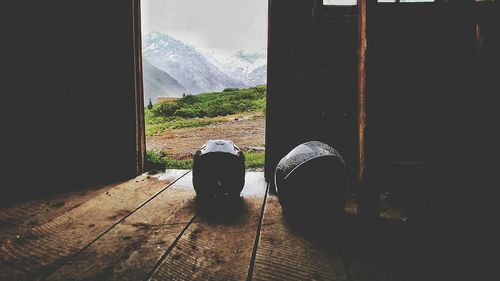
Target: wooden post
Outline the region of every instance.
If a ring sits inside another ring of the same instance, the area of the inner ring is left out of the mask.
[[[359,0],[358,3],[358,81],[357,85],[358,99],[358,171],[357,176],[358,184],[362,185],[365,179],[366,170],[365,157],[365,141],[366,119],[366,56],[367,44],[366,21],[366,0]]]
[[[358,0],[358,81],[357,85],[358,101],[358,162],[357,180],[359,189],[358,211],[361,216],[367,219],[375,219],[379,217],[380,210],[379,195],[374,185],[369,184],[367,180],[366,153],[366,128],[367,124],[366,103],[366,93],[367,61],[367,2],[370,0]]]
[[[144,172],[145,157],[146,147],[145,132],[144,109],[143,77],[142,68],[142,51],[141,28],[141,4],[140,0],[132,0],[133,26],[133,49],[134,59],[133,57],[134,67],[135,111],[135,132],[136,154],[136,173],[140,174]]]

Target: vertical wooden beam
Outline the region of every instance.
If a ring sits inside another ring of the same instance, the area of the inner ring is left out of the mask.
[[[266,182],[269,182],[274,189],[274,175],[272,154],[269,152],[269,149],[274,143],[270,139],[271,133],[272,135],[271,128],[273,127],[273,123],[272,123],[274,116],[270,114],[272,106],[271,107],[272,99],[272,92],[271,90],[272,86],[271,82],[273,80],[270,69],[274,66],[272,61],[273,57],[271,53],[271,46],[272,42],[271,38],[272,30],[272,23],[271,18],[272,14],[273,0],[268,0],[268,12],[267,19],[268,23],[267,30],[267,69],[268,67],[266,82],[267,80],[266,93],[266,98],[265,139],[265,144],[268,148],[268,152],[265,155],[265,176]]]
[[[360,186],[365,181],[366,169],[365,133],[366,129],[366,57],[367,43],[366,20],[366,0],[358,0],[358,81],[357,85],[358,115],[358,168],[357,179]]]
[[[378,190],[371,184],[367,181],[366,152],[366,140],[367,112],[366,108],[367,62],[367,45],[368,41],[367,32],[367,2],[372,0],[358,0],[358,79],[357,83],[358,103],[358,162],[357,180],[359,189],[358,211],[360,216],[368,220],[377,219],[380,213],[380,206]],[[368,4],[376,4],[374,1]]]
[[[136,171],[138,175],[144,172],[146,146],[145,133],[144,110],[143,76],[142,67],[142,55],[141,22],[141,4],[140,0],[132,0],[133,26],[133,56],[134,67],[135,107],[135,131],[136,153]]]

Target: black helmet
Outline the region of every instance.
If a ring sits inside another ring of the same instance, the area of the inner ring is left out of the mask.
[[[345,205],[345,196],[347,189],[347,174],[345,161],[337,151],[328,145],[318,141],[311,141],[299,145],[289,152],[278,164],[275,173],[275,184],[277,195],[285,213],[290,215],[302,217],[307,220],[311,215],[315,216],[324,214],[330,217],[341,214]]]
[[[193,161],[193,185],[198,197],[203,198],[230,197],[239,197],[244,185],[245,179],[245,161],[243,152],[232,142],[228,140],[210,140],[202,146],[202,148],[195,153]]]

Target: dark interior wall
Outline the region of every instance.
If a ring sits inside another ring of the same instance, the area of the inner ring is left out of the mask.
[[[2,18],[2,85],[2,126],[3,158],[6,164],[2,169],[4,177],[14,180],[12,184],[2,186],[3,198],[26,196],[78,185],[121,179],[133,176],[136,172],[136,158],[134,90],[133,37],[132,0],[50,0],[46,1],[7,1],[0,5],[6,16]]]
[[[471,161],[483,161],[495,148],[484,143],[493,138],[494,116],[492,91],[498,88],[493,77],[497,74],[498,56],[498,31],[497,27],[498,2],[473,4],[473,1],[452,1],[444,3],[378,3],[369,0],[368,8],[367,139],[368,159],[372,167],[386,167],[396,163],[450,164]],[[321,140],[335,147],[355,166],[356,152],[356,110],[357,28],[356,7],[323,6],[321,1],[310,0],[293,3],[289,1],[270,0],[270,29],[268,94],[267,169],[268,178],[272,178],[275,165],[291,148],[301,142],[313,139]],[[476,28],[478,24],[481,31],[481,47],[476,41]],[[471,153],[459,153],[466,150]]]
[[[497,130],[499,117],[497,107],[499,51],[499,2],[479,3],[471,1],[440,1],[436,3],[382,3],[367,1],[367,119],[367,186],[363,190],[373,189],[376,193],[390,191],[399,202],[415,211],[427,206],[426,214],[439,218],[449,217],[462,218],[491,213],[492,201],[498,194],[494,188],[499,155]],[[307,140],[320,140],[333,146],[344,155],[352,170],[356,170],[356,106],[357,32],[356,7],[322,7],[322,1],[296,1],[270,0],[270,15],[266,157],[266,178],[272,182],[277,162],[296,145]]]
[[[487,159],[489,163],[497,163],[500,156],[500,138],[498,132],[498,125],[499,117],[498,102],[496,102],[496,93],[500,93],[500,84],[498,81],[500,71],[500,4],[497,0],[495,3],[484,3],[477,8],[474,15],[477,31],[476,59],[474,61],[476,71],[474,76],[475,82],[473,93],[478,93],[478,98],[481,102],[477,110],[481,119],[477,124],[477,128],[482,132],[489,132],[482,142],[483,151],[483,158]]]
[[[457,273],[455,280],[468,279],[463,276],[492,276],[493,260],[489,257],[495,254],[498,237],[495,223],[500,213],[498,183],[499,151],[497,95],[499,91],[499,2],[473,5],[471,1],[448,1],[444,3],[379,3],[367,0],[367,99],[366,178],[364,184],[357,187],[360,217],[379,218],[379,193],[389,194],[384,201],[400,209],[409,221],[393,225],[407,230],[401,249],[415,260],[422,268],[431,265],[431,277],[440,272]],[[312,139],[321,140],[340,150],[355,170],[356,96],[356,76],[357,49],[355,12],[346,8],[321,9],[318,1],[300,1],[270,0],[270,40],[268,58],[268,98],[266,138],[266,179],[272,183],[276,164],[288,151],[301,142]],[[375,233],[368,227],[363,233],[362,241]],[[304,194],[311,191],[304,185]]]
[[[406,3],[398,5],[374,5],[370,11],[370,19],[369,80],[368,85],[370,93],[368,113],[370,117],[369,135],[373,156],[377,162],[432,162],[447,163],[457,161],[457,151],[464,147],[471,147],[476,139],[475,126],[479,121],[477,117],[478,108],[473,107],[475,100],[482,102],[474,92],[475,58],[474,39],[475,29],[473,5],[456,4],[440,5],[429,3],[410,4]]]
[[[356,7],[334,9],[323,6],[321,0],[295,1],[271,0],[270,7],[268,65],[268,97],[266,143],[266,178],[272,182],[276,165],[280,159],[294,147],[305,141],[318,140],[329,144],[340,151],[352,168],[354,164],[356,141],[356,70],[357,34]]]
[[[367,116],[367,167],[369,179],[379,191],[392,191],[403,196],[406,205],[422,204],[425,199],[427,205],[439,209],[426,210],[434,216],[443,209],[473,213],[463,206],[473,199],[475,211],[483,210],[489,199],[474,197],[478,194],[496,194],[490,185],[496,181],[490,172],[498,168],[497,160],[498,156],[496,124],[499,118],[493,93],[498,91],[498,85],[493,77],[498,74],[498,19],[491,16],[498,13],[498,3],[474,4],[472,0],[443,3],[387,4],[370,5],[368,17],[368,74],[367,91],[368,95]],[[476,40],[480,26],[487,30],[480,41]]]

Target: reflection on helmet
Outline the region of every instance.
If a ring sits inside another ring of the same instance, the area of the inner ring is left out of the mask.
[[[334,149],[326,144],[316,141],[311,141],[299,145],[292,150],[278,163],[275,174],[275,185],[277,194],[284,211],[287,215],[292,216],[296,219],[302,219],[309,220],[313,217],[329,217],[341,215],[345,205],[345,196],[347,189],[347,174],[345,161],[339,153]]]

